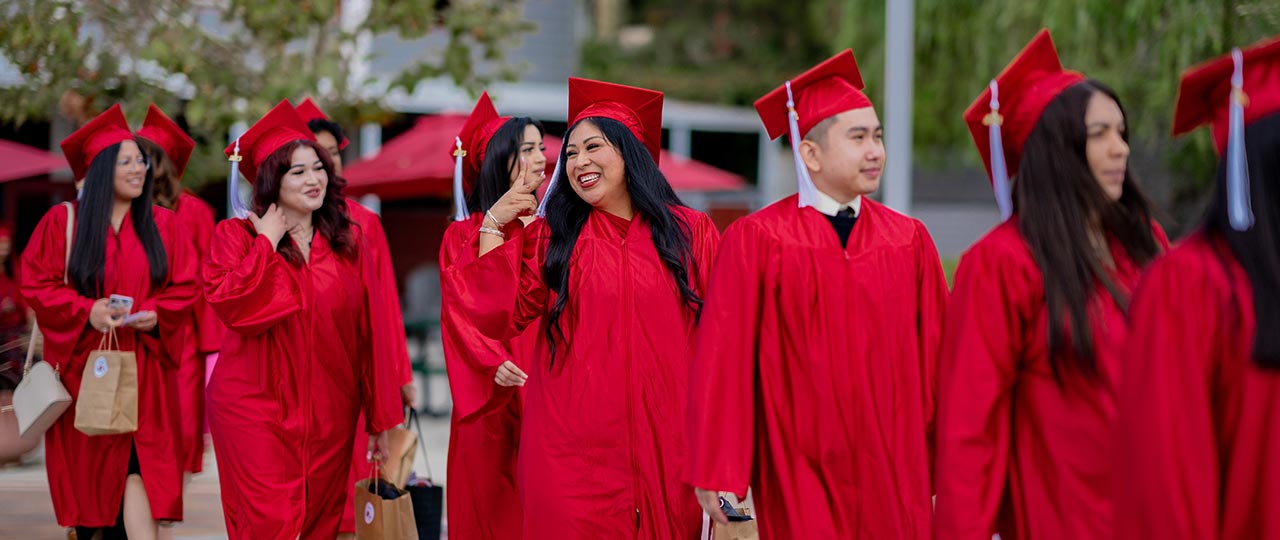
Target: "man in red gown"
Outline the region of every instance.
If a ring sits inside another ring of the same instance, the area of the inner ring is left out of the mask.
[[[936,356],[947,289],[937,251],[923,224],[865,197],[877,189],[885,159],[880,123],[863,87],[852,52],[846,50],[759,99],[755,105],[771,137],[790,131],[801,191],[732,224],[724,235],[698,331],[690,378],[689,459],[684,474],[706,512],[723,522],[716,491],[744,494],[750,482],[759,516],[760,539],[929,538],[931,517],[931,436],[934,417]]]

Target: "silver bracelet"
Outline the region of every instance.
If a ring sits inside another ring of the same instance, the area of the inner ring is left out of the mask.
[[[501,228],[506,225],[497,220],[488,209],[486,212],[486,218],[490,220],[497,228]]]
[[[489,234],[497,236],[505,239],[505,233],[500,230],[488,227],[482,226],[479,230],[480,233]]]

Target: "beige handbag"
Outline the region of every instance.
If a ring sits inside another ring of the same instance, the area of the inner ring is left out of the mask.
[[[28,440],[42,436],[71,405],[71,397],[61,382],[58,371],[46,362],[33,363],[34,351],[37,343],[41,342],[38,325],[33,323],[32,336],[29,342],[23,370],[23,377],[14,392],[12,409],[17,417],[20,437]],[[75,216],[75,210],[71,203],[63,202],[67,206],[66,249],[64,260],[64,283],[66,283],[66,267],[69,263]]]

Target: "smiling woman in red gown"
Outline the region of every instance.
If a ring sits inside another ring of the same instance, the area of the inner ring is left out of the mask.
[[[159,533],[157,522],[182,520],[182,510],[178,399],[171,382],[182,356],[184,323],[196,298],[195,265],[188,240],[171,211],[152,206],[152,177],[149,164],[135,141],[117,104],[65,139],[61,145],[76,177],[85,179],[82,201],[75,205],[74,230],[69,264],[65,263],[68,213],[64,204],[51,208],[38,225],[22,258],[22,294],[34,311],[45,341],[45,359],[59,370],[62,382],[75,401],[88,353],[99,348],[104,332],[114,327],[122,350],[136,353],[138,384],[138,429],[130,434],[87,436],[74,428],[75,404],[46,432],[46,465],[58,524],[77,527],[88,538],[88,528],[114,527],[121,513],[129,539],[154,539]],[[133,312],[144,314],[129,326],[120,326],[122,313],[112,313],[107,298],[114,294],[133,297]],[[107,539],[119,534],[118,528],[104,532]]]
[[[452,271],[457,297],[475,326],[491,339],[509,339],[538,320],[538,343],[523,371],[528,374],[518,460],[518,480],[523,506],[525,539],[694,539],[700,534],[700,508],[678,476],[686,448],[683,426],[691,339],[719,234],[707,216],[683,206],[657,167],[661,129],[661,92],[573,78],[569,80],[570,127],[560,159],[566,165],[549,192],[545,218],[525,227],[517,216],[532,212],[537,205],[533,193],[539,183],[523,176],[487,212],[477,231],[478,260]]]
[[[403,421],[396,377],[372,360],[393,347],[376,329],[386,324],[376,272],[366,245],[347,216],[340,178],[333,176],[330,160],[288,102],[282,102],[239,138],[241,173],[254,184],[254,198],[248,218],[220,222],[203,273],[207,300],[229,330],[208,389],[209,419],[217,456],[229,537],[239,540],[336,538],[349,490],[348,476],[357,415],[364,410],[367,433],[378,435],[378,451],[385,447],[385,431]],[[236,143],[225,151],[234,156]]]

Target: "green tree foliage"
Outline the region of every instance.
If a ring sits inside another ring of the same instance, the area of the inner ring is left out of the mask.
[[[1280,2],[1271,0],[1082,0],[915,0],[915,144],[925,167],[950,167],[957,158],[978,166],[960,114],[985,85],[1040,28],[1050,28],[1065,64],[1115,88],[1125,105],[1140,151],[1166,157],[1171,169],[1182,177],[1174,194],[1176,203],[1196,198],[1207,181],[1214,158],[1208,136],[1203,132],[1174,142],[1168,135],[1180,72],[1197,62],[1274,34],[1280,29]],[[633,20],[657,29],[652,45],[627,52],[606,41],[591,43],[583,65],[592,75],[660,88],[676,97],[748,105],[787,77],[845,48],[853,48],[873,100],[883,102],[885,0],[633,0]]]
[[[474,92],[492,80],[514,78],[515,70],[504,62],[503,53],[533,26],[522,19],[518,0],[368,0],[368,15],[343,24],[340,0],[297,0],[289,2],[263,2],[251,0],[121,0],[109,2],[56,0],[6,0],[0,7],[0,54],[21,73],[21,80],[0,82],[0,120],[17,123],[45,119],[58,110],[82,122],[112,103],[123,102],[132,121],[139,122],[148,102],[155,102],[171,114],[182,113],[199,145],[189,176],[197,184],[204,178],[225,176],[225,160],[220,154],[227,130],[234,122],[253,120],[281,99],[317,96],[333,117],[349,125],[380,118],[379,97],[398,88],[411,93],[420,80],[444,76]],[[390,33],[409,40],[436,33],[446,36],[438,50],[425,50],[402,73],[377,85],[369,76],[355,81],[353,66],[379,52],[357,47],[360,37]]]

